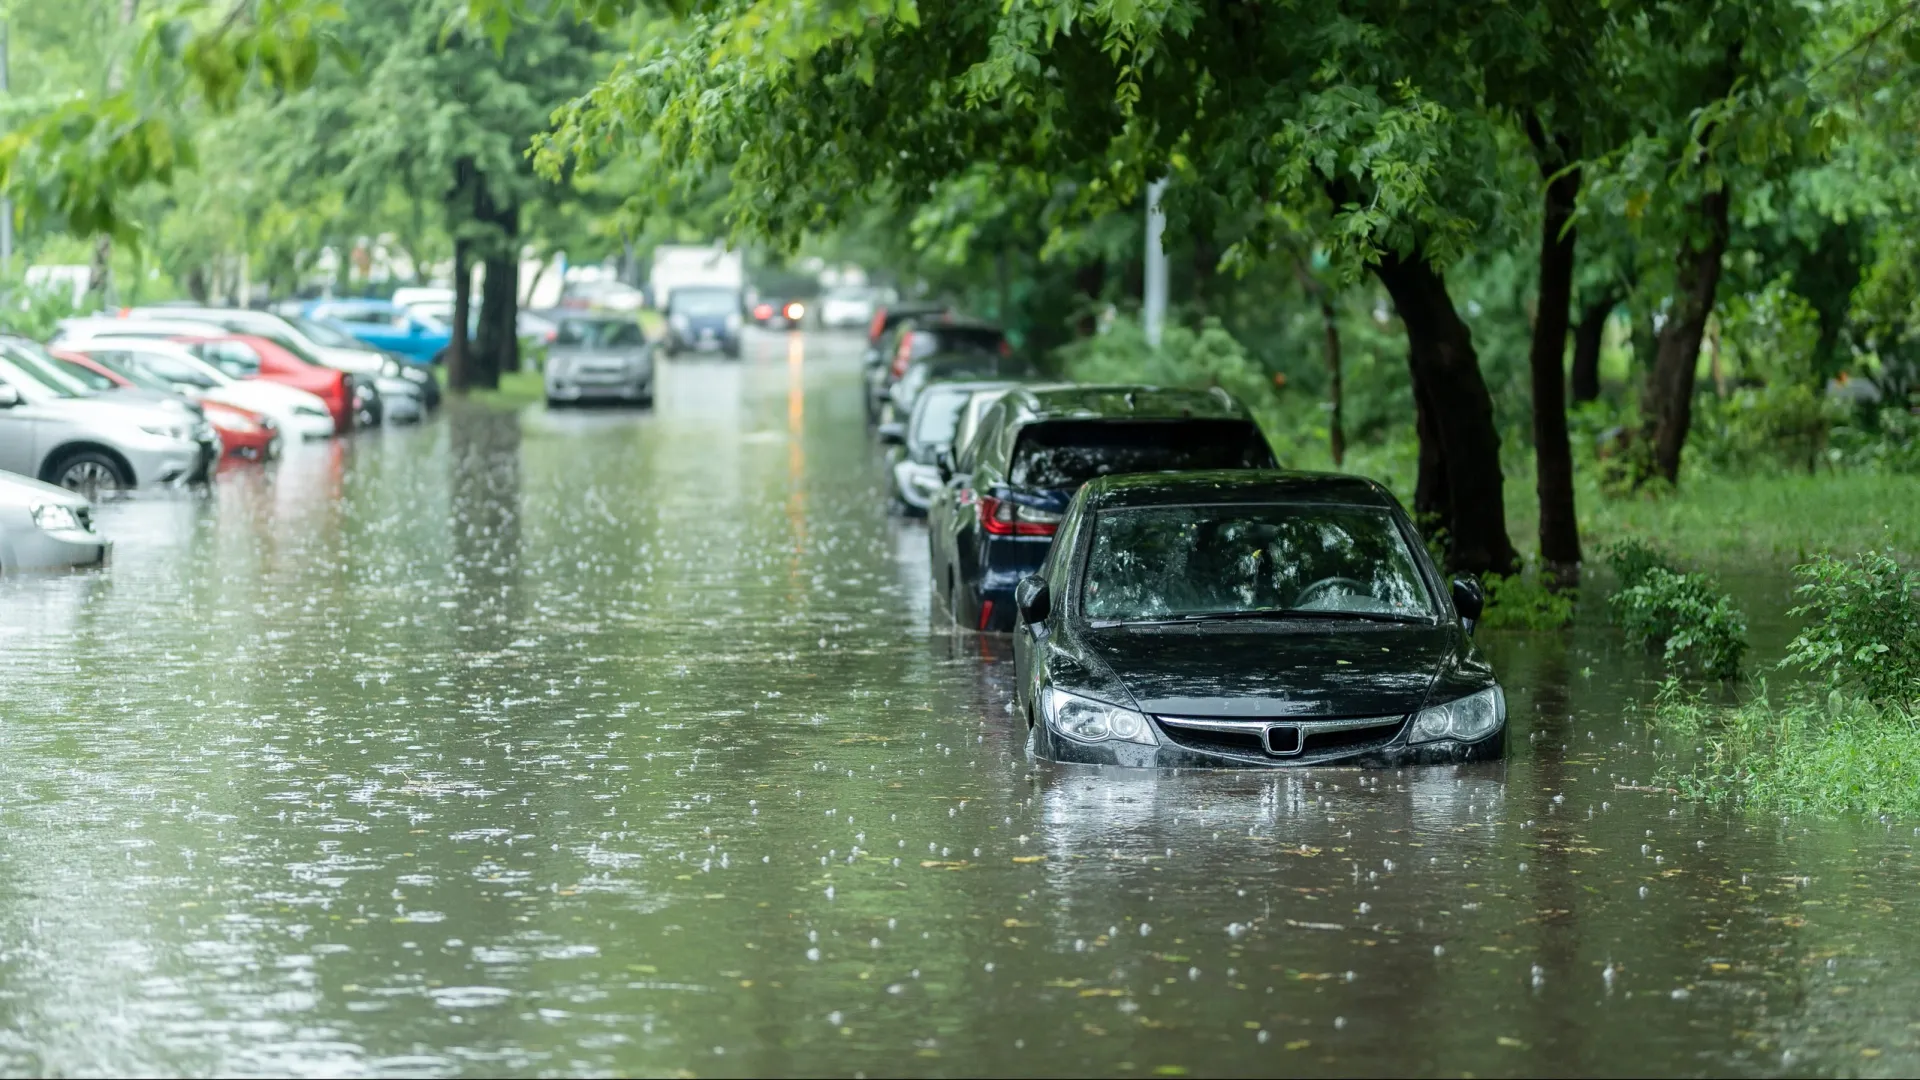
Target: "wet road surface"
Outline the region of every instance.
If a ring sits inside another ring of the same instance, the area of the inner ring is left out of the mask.
[[[0,580],[0,1070],[10,1073],[567,1074],[1674,1074],[1910,1074],[1920,1068],[1916,823],[1766,819],[1703,809],[1647,787],[1673,754],[1629,711],[1653,670],[1595,618],[1568,635],[1488,636],[1514,715],[1509,763],[1460,769],[1119,775],[1035,764],[1008,712],[1010,667],[1004,645],[942,628],[929,616],[924,534],[885,515],[878,458],[864,434],[852,342],[764,335],[743,360],[665,363],[655,413],[455,410],[423,427],[304,449],[269,470],[229,473],[209,496],[144,496],[102,508],[116,557],[105,573]],[[1783,609],[1786,580],[1761,577],[1743,586]]]

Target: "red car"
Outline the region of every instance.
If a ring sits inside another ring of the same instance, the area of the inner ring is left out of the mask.
[[[198,404],[222,441],[222,458],[236,458],[249,461],[262,461],[277,456],[280,445],[279,430],[273,420],[258,413],[220,402],[203,401]],[[137,369],[112,366],[84,353],[53,349],[51,354],[64,371],[91,388],[98,390],[114,388],[141,389],[171,394],[171,386],[142,375]]]
[[[199,357],[235,378],[259,378],[296,388],[321,397],[334,420],[336,433],[346,433],[352,426],[353,394],[348,375],[338,370],[310,363],[269,339],[251,335],[236,334],[216,337],[174,339],[192,350]]]

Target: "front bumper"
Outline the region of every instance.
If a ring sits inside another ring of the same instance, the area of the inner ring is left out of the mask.
[[[133,470],[135,486],[149,487],[179,484],[197,484],[206,482],[221,454],[221,445],[217,437],[210,436],[206,439],[190,442],[157,439],[145,446],[122,444],[119,448]]]
[[[612,374],[583,371],[560,374],[549,372],[545,380],[545,395],[550,400],[571,402],[593,400],[638,402],[650,400],[652,396],[651,374],[628,375],[624,373]]]
[[[421,420],[425,410],[422,398],[412,382],[402,378],[383,376],[374,381],[383,405],[384,418],[389,421],[405,423]]]
[[[96,533],[82,530],[66,530],[46,531],[30,525],[23,528],[6,528],[0,531],[0,544],[6,548],[6,558],[0,561],[6,569],[16,571],[52,570],[104,566],[110,561],[112,543]]]
[[[1064,737],[1043,722],[1035,729],[1034,748],[1036,755],[1057,762],[1144,768],[1295,768],[1324,766],[1391,768],[1499,760],[1505,756],[1507,728],[1504,723],[1492,734],[1472,743],[1444,740],[1407,745],[1404,730],[1385,743],[1280,758],[1262,753],[1236,753],[1204,749],[1175,741],[1156,717],[1151,719],[1159,742],[1158,747],[1119,741],[1088,744]]]

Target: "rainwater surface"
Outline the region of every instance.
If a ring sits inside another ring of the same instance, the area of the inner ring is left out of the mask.
[[[945,628],[929,613],[924,531],[887,516],[851,340],[764,335],[741,361],[667,362],[653,413],[454,407],[424,426],[298,449],[269,469],[227,472],[209,494],[137,496],[101,508],[117,551],[106,571],[0,581],[0,1070],[8,1073],[543,1074],[1758,1074],[1909,1075],[1920,1069],[1920,932],[1914,823],[1765,817],[1700,808],[1654,782],[1676,759],[1630,706],[1649,697],[1653,668],[1595,617],[1566,634],[1485,635],[1513,711],[1509,762],[1464,768],[1127,774],[1033,762],[1011,714],[1007,645]],[[1740,581],[1764,657],[1778,655],[1787,580],[1764,569]]]

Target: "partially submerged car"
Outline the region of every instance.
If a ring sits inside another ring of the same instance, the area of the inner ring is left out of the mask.
[[[928,530],[936,610],[946,610],[961,627],[1003,633],[1014,625],[1013,595],[1016,584],[1041,566],[1069,501],[1083,484],[1098,477],[1119,473],[1232,468],[1269,469],[1277,465],[1266,438],[1244,408],[1223,390],[1172,390],[1140,385],[1073,386],[1010,389],[988,408],[968,443],[938,457],[944,487],[930,501]]]
[[[33,344],[0,337],[0,469],[86,493],[175,484],[205,483],[220,452],[220,443],[211,425],[181,402],[118,400],[94,393],[33,352]]]
[[[1259,767],[1330,764],[1384,766],[1494,759],[1505,754],[1506,720],[1504,693],[1469,636],[1483,604],[1478,584],[1466,578],[1445,583],[1404,511],[1384,487],[1360,477],[1260,470],[1117,476],[1092,481],[1073,499],[1046,564],[1016,589],[1016,711],[1029,723],[1034,753],[1053,760],[1111,765]]]
[[[99,565],[108,559],[111,546],[95,529],[92,503],[88,498],[66,489],[7,472],[0,472],[0,575],[25,571]]]
[[[896,447],[890,456],[891,494],[895,511],[911,515],[923,515],[942,482],[936,461],[941,451],[951,453],[962,421],[972,413],[976,415],[1014,385],[1011,381],[991,380],[935,383],[920,393],[907,422],[891,421],[879,425],[880,440]]]

